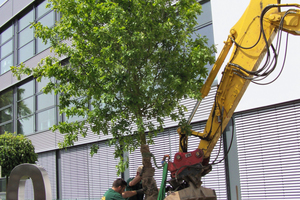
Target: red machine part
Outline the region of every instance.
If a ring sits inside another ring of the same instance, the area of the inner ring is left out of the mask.
[[[174,158],[174,162],[169,161],[168,164],[168,169],[171,173],[171,177],[174,178],[177,171],[177,176],[181,172],[188,166],[194,165],[198,163],[202,163],[203,161],[203,151],[200,149],[196,149],[195,151],[189,152],[179,152],[175,154]]]

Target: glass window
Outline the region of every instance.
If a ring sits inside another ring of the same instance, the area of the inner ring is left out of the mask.
[[[20,63],[25,61],[32,57],[33,57],[34,53],[34,43],[33,41],[29,43],[18,50],[18,61],[19,65]]]
[[[0,110],[0,124],[7,121],[12,120],[13,113],[12,111],[12,107],[10,107]]]
[[[63,115],[63,121],[69,122],[80,121],[84,120],[86,118],[83,116],[78,116],[78,115],[67,117],[65,113]],[[71,103],[69,107],[70,108],[75,107],[75,104],[73,103]],[[81,97],[77,99],[79,101],[83,98]],[[88,107],[88,104],[84,105],[87,107]]]
[[[0,108],[7,106],[13,103],[13,90],[11,90],[1,95],[0,96]]]
[[[1,74],[2,74],[10,70],[10,67],[13,66],[13,54],[10,55],[2,60],[1,60],[0,64],[1,68]]]
[[[13,31],[13,26],[11,26],[9,27],[1,33],[0,34],[0,74],[2,74],[10,70],[10,66],[14,65],[13,64],[13,46],[14,42],[13,38],[12,38],[14,34]]]
[[[51,46],[50,41],[49,39],[47,42],[47,44],[45,44],[41,38],[37,38],[37,46],[36,44],[37,48],[37,53],[39,53],[48,48]]]
[[[55,124],[55,112],[54,108],[36,114],[36,121],[37,131],[47,130],[52,126]]]
[[[17,92],[17,99],[20,100],[28,97],[33,95],[34,93],[34,80],[30,81],[18,87]]]
[[[36,13],[36,17],[39,18],[46,13],[51,10],[50,8],[46,8],[46,6],[49,2],[47,1],[45,1],[43,2],[37,6]]]
[[[17,107],[17,111],[18,117],[21,117],[29,115],[33,113],[34,111],[34,100],[33,102],[34,98],[33,97],[29,97],[31,98],[28,98],[24,100],[18,102]]]
[[[201,5],[202,7],[202,11],[201,15],[197,17],[197,19],[198,25],[202,25],[208,23],[212,21],[211,5],[211,4],[212,3],[209,2],[205,3]]]
[[[20,19],[19,19],[18,23],[19,21],[19,27],[18,31],[20,31],[26,27],[30,25],[30,23],[34,21],[33,9],[32,11],[31,9],[31,11]]]
[[[8,42],[4,44],[0,47],[1,49],[0,56],[1,54],[0,59],[1,59],[10,54],[13,50],[13,40],[12,40],[8,41]]]
[[[18,134],[22,134],[27,135],[33,133],[34,133],[34,116],[32,116],[34,115],[23,118],[19,120],[18,119],[17,130]]]
[[[64,121],[68,122],[71,123],[69,122],[81,121],[85,119],[84,117],[80,116],[74,116],[67,118],[65,114],[63,115],[64,117]]]
[[[37,21],[39,22],[43,25],[48,27],[52,27],[54,24],[54,13],[53,11],[51,12],[39,20]]]
[[[50,93],[46,94],[41,94],[37,96],[37,110],[39,110],[52,106],[54,106],[55,101],[54,100],[54,95]]]
[[[0,134],[4,134],[5,132],[6,131],[12,133],[13,133],[13,123],[10,123],[0,126]]]
[[[4,43],[13,36],[13,26],[11,26],[8,28],[0,34],[0,40],[2,44]]]
[[[37,94],[39,91],[40,93],[43,88],[44,87],[48,84],[46,83],[49,83],[49,79],[43,77],[40,82],[35,82],[37,83],[36,86],[36,90]]]
[[[34,39],[34,30],[31,28],[29,27],[25,29],[19,33],[19,47],[21,47]]]

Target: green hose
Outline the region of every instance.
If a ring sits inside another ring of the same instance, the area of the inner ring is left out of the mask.
[[[164,162],[163,167],[163,177],[162,179],[160,188],[157,200],[163,200],[165,197],[165,192],[166,180],[168,172],[168,163],[166,162]]]

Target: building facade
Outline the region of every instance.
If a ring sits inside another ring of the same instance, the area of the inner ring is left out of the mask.
[[[4,99],[0,105],[0,135],[7,131],[26,135],[33,143],[38,154],[38,164],[42,166],[47,170],[51,184],[52,195],[53,199],[99,199],[117,177],[115,167],[118,162],[113,156],[114,148],[106,144],[110,136],[100,136],[90,133],[84,138],[80,138],[73,147],[66,149],[58,149],[58,142],[63,140],[63,136],[58,132],[49,131],[50,126],[67,119],[57,111],[58,97],[53,94],[44,94],[39,90],[47,83],[47,79],[38,82],[31,77],[23,77],[20,82],[11,74],[10,65],[17,65],[23,62],[26,66],[35,67],[42,58],[51,54],[49,46],[44,44],[41,40],[34,37],[34,33],[30,26],[30,22],[39,22],[50,27],[59,19],[59,14],[45,8],[46,1],[24,0],[0,0],[0,99]],[[296,95],[289,99],[282,99],[261,104],[248,104],[238,109],[220,141],[212,153],[211,160],[222,160],[230,146],[230,151],[223,162],[213,166],[213,170],[203,178],[203,186],[215,189],[219,199],[292,199],[300,196],[299,187],[300,176],[298,164],[300,160],[299,128],[300,114],[300,96]],[[230,29],[226,27],[237,21],[238,17],[229,18],[227,23],[221,22],[221,14],[228,13],[221,9],[225,2],[229,5],[229,0],[218,2],[205,0],[200,2],[203,8],[203,13],[198,19],[199,24],[196,28],[195,33],[208,36],[209,44],[216,44],[219,52],[222,46],[219,40],[219,34],[225,40]],[[178,150],[177,122],[166,121],[165,130],[154,139],[155,144],[150,146],[150,150],[159,161],[166,154],[170,154],[172,159]],[[193,130],[203,131],[212,106],[217,88],[214,84],[209,94],[203,101],[192,121]],[[135,175],[136,167],[141,165],[141,155],[138,150],[130,154],[124,151],[124,156],[129,156],[129,168],[121,176],[126,179]],[[33,193],[31,180],[26,181],[26,199],[33,199]],[[181,101],[188,109],[186,116],[190,114],[196,102],[190,99]],[[199,143],[199,138],[189,138],[189,151],[196,149]],[[91,157],[89,153],[89,148],[96,143],[99,147],[98,153]],[[155,177],[158,187],[161,183],[162,170],[156,168]],[[249,2],[243,2],[240,6],[242,11]],[[246,94],[248,99],[255,101],[253,95]],[[70,119],[71,120],[83,120],[76,118]],[[268,98],[267,95],[259,98]],[[230,10],[235,11],[235,7]]]

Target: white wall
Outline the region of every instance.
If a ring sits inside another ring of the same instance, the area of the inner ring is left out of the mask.
[[[300,98],[300,36],[289,35],[288,52],[285,67],[280,77],[275,82],[270,85],[263,86],[250,83],[250,84],[238,106],[236,111],[244,110],[259,107],[278,103],[292,100]],[[224,41],[226,40],[230,30],[240,18],[250,2],[250,0],[212,0],[211,2],[215,44],[217,45],[218,55],[223,47]],[[281,3],[296,3],[300,4],[300,0],[281,0]],[[281,46],[281,57],[284,55],[285,39],[282,39],[283,42]],[[282,67],[282,59],[279,59],[277,67],[277,71]],[[230,55],[229,53],[226,63],[227,62]],[[275,71],[273,78],[277,74]],[[272,80],[271,76],[270,78],[266,80]],[[219,74],[218,81],[221,77]],[[255,0],[259,2],[261,1]]]

